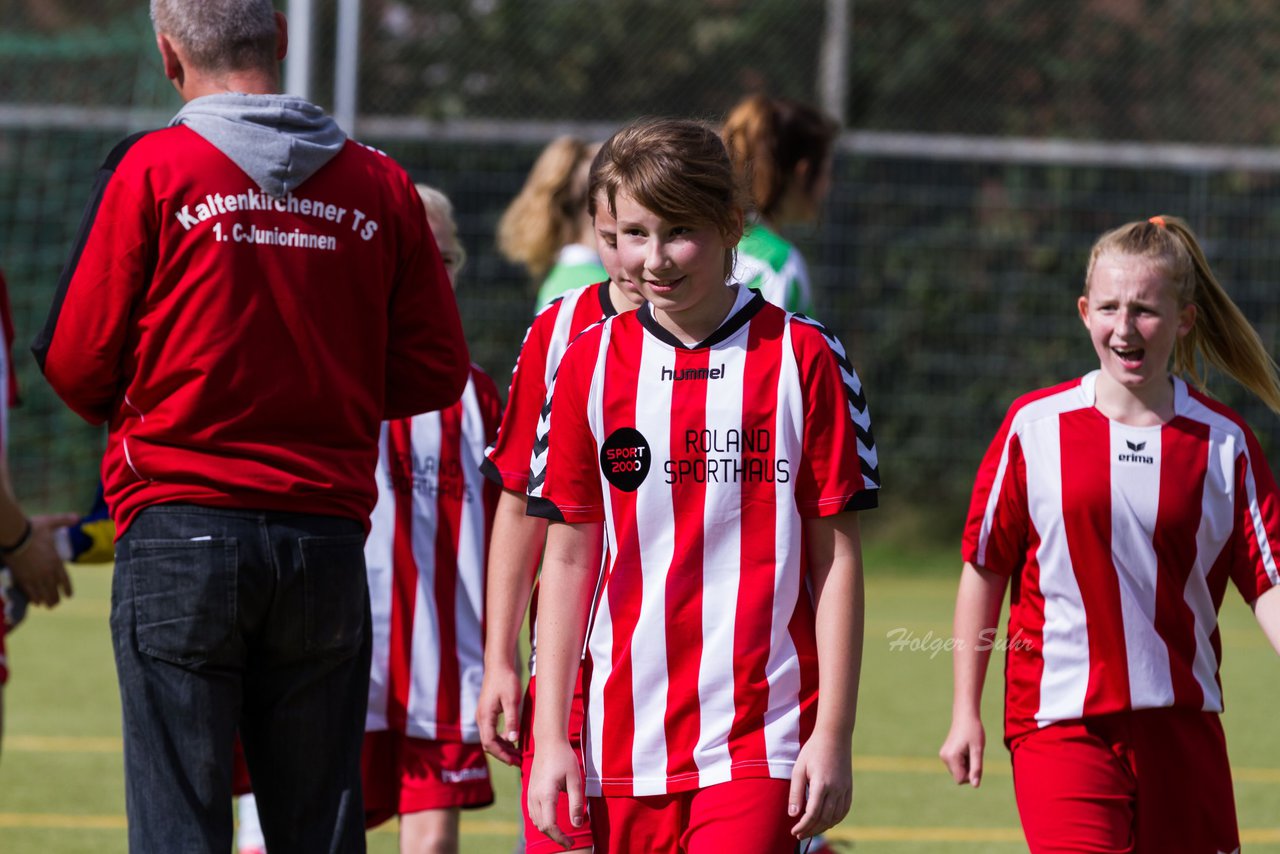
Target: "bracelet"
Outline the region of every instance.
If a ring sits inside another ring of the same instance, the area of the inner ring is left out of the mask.
[[[11,546],[0,545],[0,556],[9,557],[14,557],[27,549],[31,545],[33,534],[33,527],[31,521],[26,519],[24,531],[16,543]]]

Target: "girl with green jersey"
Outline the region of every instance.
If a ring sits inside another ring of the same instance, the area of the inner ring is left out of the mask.
[[[539,311],[557,297],[571,290],[609,279],[597,252],[594,227],[587,209],[587,187],[590,164],[599,146],[565,135],[551,141],[536,160],[520,192],[503,213],[498,225],[497,242],[500,253],[509,261],[524,266],[533,278],[540,281],[536,302]]]
[[[750,192],[755,211],[739,244],[733,280],[761,291],[767,300],[787,310],[813,314],[812,290],[806,265],[798,249],[779,234],[779,227],[815,221],[831,186],[832,151],[839,128],[835,122],[814,108],[797,102],[758,94],[744,99],[729,113],[721,134],[740,179]]]

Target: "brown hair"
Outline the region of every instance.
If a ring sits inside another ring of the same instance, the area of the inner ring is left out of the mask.
[[[552,266],[560,249],[573,241],[580,229],[580,220],[587,206],[588,169],[597,146],[567,135],[555,139],[545,147],[535,162],[520,192],[501,215],[497,230],[497,243],[500,253],[510,262],[522,264],[536,278],[543,276]]]
[[[1087,295],[1098,258],[1110,252],[1144,258],[1159,266],[1174,285],[1179,305],[1195,304],[1197,311],[1195,322],[1190,332],[1176,342],[1173,357],[1173,371],[1186,374],[1203,390],[1204,380],[1200,359],[1232,376],[1276,412],[1280,414],[1280,379],[1275,361],[1264,346],[1258,334],[1215,277],[1194,234],[1184,220],[1163,214],[1144,221],[1132,222],[1103,234],[1093,246],[1088,264],[1084,290]]]
[[[731,111],[723,126],[721,134],[741,181],[749,188],[756,210],[767,219],[773,216],[796,176],[797,166],[802,162],[810,163],[805,189],[810,190],[819,178],[833,147],[839,128],[835,121],[811,106],[784,98],[772,98],[758,93],[744,99]]]
[[[694,121],[674,119],[642,119],[620,130],[603,145],[593,164],[588,194],[590,210],[594,214],[597,196],[603,196],[615,216],[617,194],[625,193],[649,210],[670,221],[713,225],[724,238],[735,244],[740,236],[745,199],[723,143],[713,129]],[[733,248],[726,252],[726,278],[733,267]]]

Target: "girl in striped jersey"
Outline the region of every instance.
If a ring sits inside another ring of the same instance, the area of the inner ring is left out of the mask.
[[[789,311],[813,314],[813,295],[807,267],[798,249],[779,234],[779,226],[815,222],[831,186],[833,149],[838,130],[836,122],[810,106],[790,100],[757,94],[744,99],[731,111],[720,132],[741,181],[750,191],[754,212],[738,245],[734,280],[761,291],[767,300]]]
[[[636,308],[643,299],[618,266],[616,221],[593,187],[589,206],[599,252],[609,276],[608,280],[566,293],[540,312],[526,334],[513,374],[507,405],[496,443],[486,451],[483,472],[503,488],[494,522],[492,541],[503,546],[490,551],[486,597],[486,636],[484,678],[477,710],[482,742],[489,753],[501,761],[522,768],[522,806],[526,849],[530,854],[564,850],[531,824],[525,802],[533,755],[532,726],[536,679],[532,648],[536,647],[537,601],[534,585],[546,535],[547,520],[526,514],[528,474],[539,418],[551,380],[570,341],[593,323]],[[530,680],[522,703],[518,653],[518,637],[526,609],[530,610],[531,641]],[[575,750],[580,751],[582,700],[579,680],[576,685],[568,735]],[[573,849],[591,849],[591,827],[587,823],[568,834]],[[565,825],[569,824],[568,801],[562,796],[558,807]],[[499,733],[499,720],[506,724]]]
[[[531,466],[529,511],[550,519],[542,576],[534,760],[528,807],[539,829],[563,843],[555,807],[559,792],[567,792],[574,826],[583,819],[584,779],[564,732],[602,550],[609,554],[591,622],[585,673],[584,780],[597,851],[777,852],[840,821],[851,805],[851,742],[862,641],[861,561],[856,511],[876,505],[878,468],[861,386],[838,342],[819,325],[777,308],[743,286],[725,287],[743,222],[743,205],[726,151],[714,131],[689,121],[638,122],[614,135],[601,152],[601,187],[617,220],[622,266],[649,303],[592,327],[570,344],[557,373]]]
[[[494,797],[474,715],[483,667],[484,575],[489,530],[498,491],[479,474],[484,449],[495,437],[501,407],[496,387],[475,365],[461,400],[447,409],[383,424],[377,476],[379,495],[365,549],[373,624],[373,653],[363,761],[366,822],[370,827],[399,814],[401,852],[458,851],[459,809],[490,804]],[[447,198],[433,188],[418,186],[452,282],[464,260]]]
[[[1188,226],[1172,217],[1153,217],[1103,234],[1093,249],[1078,309],[1100,360],[1099,369],[1079,379],[1026,395],[1014,403],[980,467],[964,537],[964,567],[956,604],[954,721],[940,754],[957,783],[980,784],[985,737],[978,706],[1005,588],[1013,580],[1007,646],[1005,726],[1022,824],[1032,852],[1232,852],[1239,844],[1227,754],[1218,715],[1223,707],[1217,613],[1230,581],[1249,602],[1272,645],[1280,652],[1280,598],[1276,551],[1280,544],[1280,495],[1257,441],[1237,414],[1184,382],[1182,373],[1199,383],[1199,358],[1231,375],[1280,413],[1280,385],[1274,363],[1251,326],[1217,282]]]

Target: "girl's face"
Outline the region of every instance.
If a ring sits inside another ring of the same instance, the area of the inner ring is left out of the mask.
[[[1105,378],[1138,394],[1167,383],[1170,362],[1176,341],[1190,332],[1195,322],[1195,305],[1180,305],[1174,285],[1163,270],[1149,259],[1118,253],[1107,253],[1096,260],[1088,293],[1078,299],[1080,317],[1089,331]]]
[[[602,195],[597,201],[594,223],[598,253],[602,263],[610,279],[630,302],[637,306],[645,300],[637,287],[622,268],[618,246],[618,233],[617,220],[609,209],[607,197]]]
[[[461,267],[465,257],[456,236],[456,227],[453,222],[428,208],[427,213],[428,223],[436,240],[451,286],[456,289],[456,276]]]
[[[668,313],[684,312],[722,296],[726,280],[725,263],[726,253],[737,241],[730,242],[712,223],[672,222],[644,207],[627,193],[619,192],[616,199],[619,256],[624,274],[634,282],[642,294],[654,307]]]

